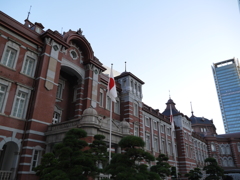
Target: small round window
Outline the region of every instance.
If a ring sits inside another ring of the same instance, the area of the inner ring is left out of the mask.
[[[70,54],[73,59],[77,59],[78,55],[77,54],[73,49],[70,53]]]

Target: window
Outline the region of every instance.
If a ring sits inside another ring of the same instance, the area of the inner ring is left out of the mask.
[[[19,119],[24,119],[26,115],[27,108],[30,94],[30,90],[22,87],[20,86],[19,85],[16,91],[15,100],[14,98],[14,103],[11,115],[14,117],[21,118]]]
[[[17,50],[13,49],[14,48],[7,47],[7,51],[6,49],[2,62],[2,64],[11,68],[13,68],[17,53]]]
[[[73,92],[73,102],[75,102],[77,100],[78,90],[77,86],[75,86]]]
[[[62,109],[61,109],[57,106],[55,106],[54,109],[53,118],[52,123],[55,124],[61,122]]]
[[[7,87],[6,85],[0,84],[0,112],[3,112],[3,107],[6,95]]]
[[[116,102],[114,104],[114,112],[118,114],[120,114],[120,103],[119,99],[116,99]]]
[[[8,41],[6,44],[3,55],[1,60],[1,64],[2,64],[10,68],[14,69],[16,64],[16,59],[17,59],[20,48],[19,45],[11,41]]]
[[[136,115],[138,118],[138,106],[137,102],[134,102],[133,106],[134,106],[133,110],[134,109],[133,113],[135,117]]]
[[[221,154],[225,154],[225,150],[224,145],[221,145],[220,149],[221,153]]]
[[[111,106],[111,100],[109,96],[107,96],[106,103],[106,109],[110,110]]]
[[[170,128],[167,128],[167,135],[170,135]]]
[[[124,79],[123,82],[123,87],[126,87],[126,79]]]
[[[33,77],[35,72],[36,64],[37,55],[32,52],[28,51],[27,51],[25,55],[25,56],[21,72],[26,75],[31,76],[29,77]]]
[[[131,81],[131,88],[132,92],[134,92],[133,81]]]
[[[186,157],[189,157],[189,149],[187,148],[189,148],[187,144],[186,145]]]
[[[240,142],[237,143],[238,152],[240,152]]]
[[[149,127],[150,127],[150,121],[148,117],[145,117],[145,125]]]
[[[135,82],[135,91],[136,95],[138,95],[137,92],[137,84]]]
[[[162,153],[166,152],[165,151],[165,140],[162,139],[161,146]]]
[[[150,135],[146,134],[146,149],[149,150],[150,150]]]
[[[171,142],[168,142],[168,146],[169,154],[172,155],[173,151],[172,152],[172,147]]]
[[[99,106],[103,107],[103,103],[104,95],[103,89],[100,89],[99,100]]]
[[[154,148],[155,152],[158,152],[158,138],[156,136],[154,139]]]
[[[138,86],[138,91],[140,98],[141,96],[141,86]]]
[[[175,149],[176,157],[178,157],[177,145],[175,143]]]
[[[63,91],[65,84],[63,80],[59,79],[59,83],[58,84],[56,96],[58,99],[62,99]]]
[[[230,148],[228,144],[226,146],[226,154],[232,154],[230,152]]]
[[[155,121],[153,121],[153,124],[154,130],[157,130],[157,122]]]
[[[54,112],[53,117],[53,119],[52,123],[55,124],[60,122],[60,114],[56,112]]]
[[[234,165],[232,157],[229,157],[228,162],[228,166],[233,167]]]
[[[165,130],[164,125],[161,125],[161,132],[164,133],[165,133]]]
[[[38,166],[41,162],[41,158],[43,149],[39,146],[36,146],[35,149],[33,149],[32,159],[31,164],[31,170],[32,172],[34,168]]]
[[[1,79],[0,80],[0,113],[4,113],[4,110],[6,105],[8,94],[10,89],[11,83],[5,80]]]
[[[13,112],[13,116],[16,117],[21,118],[23,117],[24,107],[26,103],[27,93],[19,91],[16,97],[15,104]]]
[[[216,149],[214,143],[211,143],[211,149],[212,151],[216,151]]]
[[[34,168],[37,167],[38,164],[40,151],[38,150],[34,150],[33,156],[32,159],[32,172]]]
[[[71,50],[70,53],[70,55],[74,60],[78,58],[78,56],[75,50]]]
[[[139,127],[135,125],[134,128],[134,136],[139,136]]]
[[[191,146],[190,151],[190,158],[193,158],[193,148]]]
[[[227,167],[228,166],[227,159],[225,158],[223,158],[222,163],[224,167]]]
[[[24,64],[23,73],[29,76],[33,76],[33,69],[35,60],[29,57],[27,57]]]

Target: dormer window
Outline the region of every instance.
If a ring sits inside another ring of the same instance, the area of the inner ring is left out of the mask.
[[[39,27],[36,27],[35,30],[38,34],[41,34],[41,30],[42,31]]]

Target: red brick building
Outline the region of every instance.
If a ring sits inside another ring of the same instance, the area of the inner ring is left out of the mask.
[[[83,35],[81,29],[74,31],[70,30],[61,34],[57,31],[45,30],[41,23],[32,23],[28,19],[22,24],[0,11],[0,177],[8,176],[12,179],[38,179],[32,169],[39,164],[43,153],[50,152],[55,143],[61,142],[66,132],[72,128],[81,128],[88,132],[87,140],[91,142],[95,134],[104,134],[108,143],[109,135],[110,100],[106,94],[108,75],[103,73],[106,69],[103,65],[95,56],[90,44]],[[118,94],[117,102],[112,104],[113,110],[112,137],[112,151],[121,152],[117,144],[122,137],[130,134],[142,137],[146,143],[146,150],[157,156],[161,153],[168,154],[170,164],[177,167],[178,172],[184,174],[194,167],[203,167],[205,157],[215,157],[227,173],[235,173],[236,176],[240,171],[240,133],[221,135],[217,135],[213,122],[205,118],[188,117],[177,110],[173,101],[169,99],[165,111],[161,113],[142,102],[143,93],[142,88],[144,82],[130,72],[124,72],[115,77]],[[171,126],[169,119],[171,107],[175,126]]]

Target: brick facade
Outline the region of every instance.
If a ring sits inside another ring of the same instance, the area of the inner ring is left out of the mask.
[[[38,179],[32,170],[40,161],[42,154],[51,151],[54,144],[60,142],[68,130],[72,128],[82,128],[88,133],[87,142],[92,142],[94,134],[104,134],[109,143],[109,127],[110,109],[112,105],[112,151],[118,153],[122,151],[117,145],[120,139],[127,135],[135,135],[143,138],[146,143],[145,149],[157,157],[161,152],[168,155],[170,164],[177,167],[177,171],[183,175],[191,169],[198,167],[202,168],[206,157],[215,157],[227,173],[240,173],[240,133],[217,135],[215,126],[212,121],[205,118],[202,119],[193,115],[189,118],[177,110],[173,101],[169,98],[165,111],[161,113],[158,109],[154,109],[142,102],[143,93],[142,88],[144,82],[130,72],[125,72],[115,77],[118,95],[117,103],[108,103],[107,91],[108,75],[103,73],[106,69],[103,65],[94,55],[91,45],[83,35],[81,29],[74,31],[70,30],[61,34],[57,31],[45,30],[41,23],[31,23],[28,19],[22,24],[0,11],[0,143],[0,177],[4,174],[8,174],[13,179]],[[169,119],[170,113],[170,107],[173,111],[174,126],[172,126]]]

